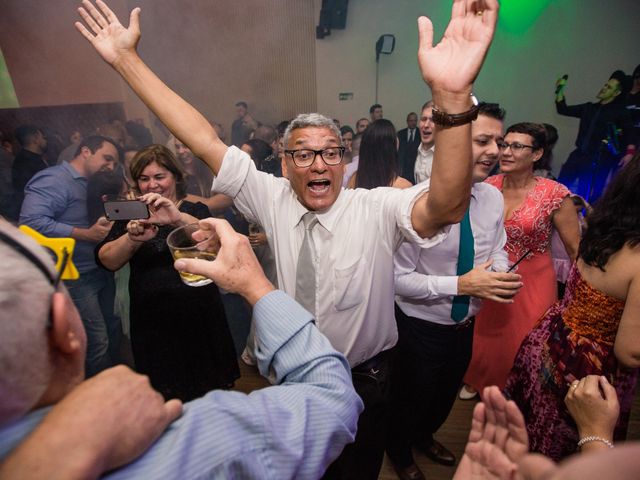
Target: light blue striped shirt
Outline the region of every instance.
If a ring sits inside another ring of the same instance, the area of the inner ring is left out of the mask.
[[[149,479],[285,479],[289,478],[312,479],[319,478],[327,467],[355,437],[358,417],[364,406],[352,387],[349,366],[344,356],[334,350],[328,341],[315,327],[311,315],[283,292],[275,291],[262,298],[253,308],[257,339],[256,354],[261,373],[273,377],[277,385],[259,390],[247,395],[239,392],[215,391],[185,405],[184,412],[151,447],[146,453],[130,464],[106,475],[110,479],[144,478]],[[0,429],[0,461],[45,417],[48,409],[40,409]]]

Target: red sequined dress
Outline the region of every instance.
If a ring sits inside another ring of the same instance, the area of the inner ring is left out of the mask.
[[[550,179],[535,177],[536,184],[528,193],[523,202],[504,223],[507,239],[505,249],[508,253],[510,262],[514,263],[529,251],[527,257],[518,265],[517,273],[522,276],[523,285],[512,304],[498,303],[484,299],[482,308],[476,316],[472,359],[464,379],[465,383],[480,391],[486,386],[494,385],[503,388],[521,342],[551,305],[557,300],[556,276],[550,251],[553,213],[570,193],[566,187]],[[502,191],[504,175],[489,177],[486,182]]]
[[[624,307],[624,301],[609,296],[594,288],[582,278],[578,268],[574,265],[568,278],[565,297],[550,308],[539,324],[527,336],[519,350],[505,388],[505,394],[516,402],[525,417],[531,450],[544,454],[557,461],[577,451],[578,432],[574,422],[568,412],[563,400],[572,381],[588,375],[604,375],[615,387],[620,402],[620,414],[614,434],[614,440],[621,440],[625,438],[637,379],[638,369],[625,369],[620,366],[613,352],[615,338]]]

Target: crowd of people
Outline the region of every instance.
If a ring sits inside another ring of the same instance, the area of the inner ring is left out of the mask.
[[[554,465],[582,449],[581,457],[567,464],[588,473],[594,461],[632,473],[638,447],[596,454],[625,439],[640,362],[640,242],[639,66],[630,77],[615,71],[598,95],[599,103],[566,106],[563,77],[555,90],[558,113],[581,118],[577,147],[554,180],[549,168],[558,132],[552,125],[524,121],[504,128],[507,113],[498,103],[478,102],[471,91],[495,31],[498,9],[496,0],[455,0],[445,37],[434,47],[431,21],[420,17],[418,64],[432,97],[406,118],[407,127],[398,131],[377,102],[353,128],[318,113],[300,114],[277,125],[261,124],[239,100],[228,145],[222,126],[208,120],[160,80],[137,54],[140,8],[134,9],[126,28],[102,0],[83,0],[76,28],[106,63],[116,70],[171,134],[156,142],[143,124],[112,119],[86,136],[74,130],[67,147],[52,153],[42,128],[24,125],[14,133],[21,147],[14,159],[3,145],[4,189],[0,200],[0,249],[7,264],[0,277],[0,337],[0,477],[121,478],[283,478],[378,479],[385,452],[401,480],[425,479],[414,458],[414,448],[437,463],[458,467],[453,478],[565,478],[567,467]],[[479,396],[464,457],[459,460],[435,438],[458,397],[468,400]],[[166,239],[175,228],[197,223],[194,240],[219,247],[215,261],[172,258]],[[47,237],[75,238],[73,255],[58,259],[58,271],[45,251],[10,224],[27,225]],[[145,203],[150,217],[110,221],[100,211],[105,200],[129,198]],[[273,385],[247,395],[231,390],[240,375],[238,359],[255,366]],[[214,281],[198,288],[183,284],[180,274],[201,275]],[[68,260],[78,268],[80,279],[60,281]]]

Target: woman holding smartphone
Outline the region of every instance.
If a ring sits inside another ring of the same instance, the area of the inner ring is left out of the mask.
[[[235,351],[217,286],[213,284],[200,287],[191,287],[184,284],[173,266],[173,260],[166,243],[167,236],[175,228],[210,216],[206,205],[184,201],[186,195],[184,175],[172,153],[164,146],[152,145],[137,153],[131,164],[131,176],[141,200],[149,205],[151,213],[149,220],[116,221],[106,239],[96,247],[97,262],[108,270],[116,271],[129,261],[131,269],[129,288],[131,302],[130,315],[132,348],[137,371],[148,375],[153,386],[167,398],[177,398],[186,401],[196,398],[215,388],[229,388],[239,376]]]

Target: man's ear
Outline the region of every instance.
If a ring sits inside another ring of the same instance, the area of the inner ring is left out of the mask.
[[[80,152],[83,157],[84,158],[88,158],[92,153],[88,146],[83,146]]]
[[[78,312],[70,298],[64,292],[54,292],[52,296],[50,341],[52,348],[60,352],[64,355],[71,355],[79,351],[82,346],[81,338],[78,336],[82,334],[78,329],[77,323],[81,321]]]
[[[283,177],[288,179],[288,168],[285,156],[283,156],[281,160],[281,165],[282,173]]]

